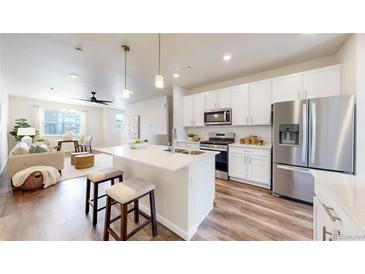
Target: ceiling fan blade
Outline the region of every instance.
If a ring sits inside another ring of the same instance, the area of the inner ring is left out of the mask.
[[[102,105],[107,105],[109,104],[102,102],[98,101],[95,103],[104,104]]]
[[[86,101],[90,102],[90,99],[78,98],[71,98],[77,100]]]
[[[106,100],[97,100],[97,102],[106,103],[111,103],[114,101]]]

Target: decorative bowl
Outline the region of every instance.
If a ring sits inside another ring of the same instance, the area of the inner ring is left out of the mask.
[[[138,149],[143,148],[145,147],[145,143],[136,143],[132,142],[130,143],[129,144],[130,148],[133,149]]]

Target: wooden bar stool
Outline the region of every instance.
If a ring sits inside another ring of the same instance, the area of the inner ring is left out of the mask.
[[[114,185],[114,179],[119,179],[119,183],[123,181],[123,177],[124,171],[108,167],[106,168],[96,169],[90,172],[86,175],[87,179],[86,184],[86,194],[85,213],[88,214],[90,204],[93,208],[93,212],[92,221],[93,225],[97,225],[97,212],[102,210],[106,208],[105,206],[98,209],[98,199],[102,198],[106,196],[106,194],[99,196],[98,193],[98,188],[99,184],[104,182],[111,181],[111,185]],[[90,199],[90,193],[91,183],[93,183],[93,199]]]
[[[152,225],[152,233],[154,237],[157,235],[157,228],[155,204],[155,198],[154,194],[155,186],[152,184],[142,179],[136,178],[124,181],[122,184],[117,184],[112,186],[106,190],[107,197],[106,204],[105,223],[103,240],[105,241],[109,240],[109,233],[118,241],[125,241],[131,237],[144,227],[151,223]],[[134,213],[134,219],[135,223],[139,223],[139,214],[140,214],[147,219],[143,224],[133,230],[129,234],[127,231],[127,214],[133,211]],[[149,194],[151,217],[139,211],[139,199]],[[112,219],[111,218],[111,212],[112,200],[120,204],[121,206],[121,215]],[[110,224],[121,218],[121,222],[120,237],[115,231],[111,229]],[[134,202],[134,207],[128,210],[128,205]]]

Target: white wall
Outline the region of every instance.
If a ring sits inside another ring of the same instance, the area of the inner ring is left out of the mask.
[[[104,108],[103,111],[103,135],[104,145],[107,146],[114,146],[121,145],[122,143],[122,131],[120,131],[116,130],[116,115],[119,114],[123,114],[124,116],[124,111],[122,110],[113,109],[109,108]]]
[[[356,171],[357,175],[365,176],[365,127],[364,129],[365,121],[365,34],[357,34],[356,36],[357,52],[356,50],[357,55],[356,78],[356,84],[357,106],[357,138],[356,161]]]
[[[337,62],[341,64],[341,94],[356,94],[356,88],[357,84],[356,80],[357,76],[356,70],[357,62],[357,36],[355,35],[351,35],[344,45],[338,51],[335,56]]]
[[[128,105],[127,106],[125,111],[127,124],[127,130],[123,131],[123,142],[126,143],[131,141],[128,136],[128,117],[132,115],[140,115],[140,138],[149,140],[149,142],[154,143],[158,142],[157,139],[162,140],[166,145],[168,141],[169,127],[169,100],[167,96],[160,97],[143,101]]]
[[[3,85],[1,77],[0,80],[0,108],[1,106],[0,113],[0,175],[7,162],[8,152],[8,130],[7,126],[8,116],[8,94],[4,86]]]
[[[62,108],[78,110],[82,111],[86,111],[87,115],[87,125],[86,134],[92,136],[93,136],[93,146],[104,146],[103,125],[103,109],[98,107],[87,107],[67,104],[45,101],[21,97],[9,96],[9,121],[8,128],[11,129],[13,128],[15,119],[20,118],[26,118],[33,127],[36,123],[36,119],[35,106],[39,105],[40,106],[45,108],[58,109],[62,109]],[[72,144],[63,144],[62,150],[68,151],[72,151]],[[9,150],[16,144],[12,136],[9,136]],[[52,145],[56,145],[56,140],[62,137],[45,137],[51,140]]]

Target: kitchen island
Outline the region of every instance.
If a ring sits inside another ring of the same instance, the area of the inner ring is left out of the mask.
[[[113,156],[113,167],[124,170],[126,179],[136,177],[144,179],[149,181],[155,185],[157,220],[162,224],[174,232],[185,240],[190,240],[195,233],[198,227],[213,208],[215,193],[215,156],[217,152],[205,151],[201,154],[194,155],[190,154],[172,153],[166,150],[167,146],[150,145],[137,149],[132,149],[127,145],[98,148],[94,150]],[[140,209],[149,215],[149,201],[147,197],[140,200]]]

